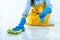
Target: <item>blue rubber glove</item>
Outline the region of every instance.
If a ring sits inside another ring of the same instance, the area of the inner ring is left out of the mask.
[[[44,11],[40,14],[39,15],[40,19],[41,18],[45,17],[48,13],[51,13],[51,8],[47,7],[46,8],[42,10]]]
[[[43,23],[44,22],[44,18],[40,18],[41,22]]]
[[[21,23],[20,21],[19,25],[12,29],[13,30],[17,31],[21,29],[24,31],[25,29],[24,30],[24,25],[26,21],[27,20],[23,17],[22,16]]]

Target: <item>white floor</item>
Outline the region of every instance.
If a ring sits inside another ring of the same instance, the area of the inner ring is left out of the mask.
[[[53,6],[52,10],[53,8],[51,15],[51,19],[50,17],[49,23],[53,23],[56,25],[53,27],[37,27],[33,26],[33,27],[25,25],[25,30],[26,28],[25,32],[23,32],[20,34],[19,35],[9,34],[7,32],[8,29],[10,29],[14,28],[17,24],[18,26],[19,20],[20,22],[22,11],[23,13],[24,5],[27,3],[25,2],[26,0],[25,1],[21,0],[0,0],[0,40],[60,40],[60,4],[59,6],[60,2],[59,0],[51,0],[51,2]],[[21,2],[23,2],[22,6],[21,3]]]

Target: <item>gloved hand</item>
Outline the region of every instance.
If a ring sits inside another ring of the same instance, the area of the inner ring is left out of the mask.
[[[41,18],[45,17],[48,13],[51,13],[51,8],[47,7],[44,9],[43,10],[41,14],[39,14],[40,19]]]

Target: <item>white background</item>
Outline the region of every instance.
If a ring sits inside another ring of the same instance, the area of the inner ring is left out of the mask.
[[[10,34],[7,33],[7,29],[9,29],[13,28],[19,24],[21,18],[21,14],[22,14],[26,4],[27,0],[23,1],[25,0],[0,0],[0,40],[30,40],[28,39],[33,40],[60,40],[60,0],[51,0],[51,2],[52,6],[53,6],[51,15],[50,20],[50,21],[48,22],[53,23],[56,25],[53,27],[27,27],[26,25],[25,29],[26,27],[26,31],[18,35],[14,35]],[[40,33],[40,37],[39,35]],[[31,29],[32,29],[32,30],[31,31]],[[36,33],[37,32],[39,33]],[[31,34],[30,35],[30,33],[31,33]],[[45,34],[46,33],[48,34]],[[47,36],[46,37],[46,35],[47,35]],[[44,36],[45,36],[45,37],[44,38]]]

